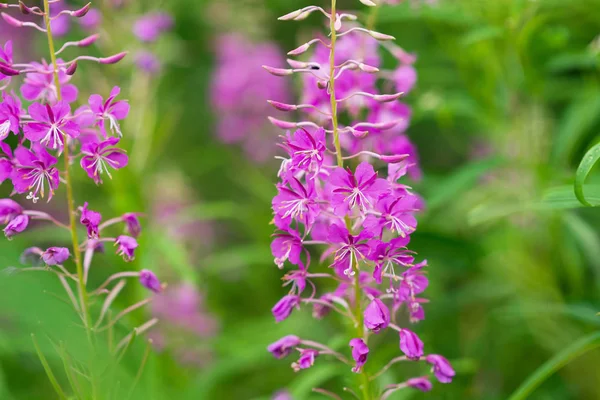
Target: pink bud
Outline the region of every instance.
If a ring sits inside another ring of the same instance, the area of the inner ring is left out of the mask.
[[[77,18],[80,18],[86,15],[90,9],[91,5],[91,3],[89,3],[85,5],[85,6],[78,10],[72,12],[71,15]]]
[[[92,45],[99,37],[98,33],[93,35],[89,36],[79,41],[77,45],[80,47],[86,47]]]
[[[273,125],[282,129],[291,129],[296,127],[296,123],[280,120],[272,117],[268,117],[269,120]]]
[[[340,30],[342,26],[342,22],[341,18],[339,14],[336,14],[335,22],[334,23],[334,27],[335,31],[339,31]]]
[[[14,69],[4,63],[0,62],[0,73],[6,76],[15,76],[20,74],[20,71]]]
[[[6,3],[0,3],[0,9],[5,9],[9,8],[9,5]]]
[[[369,133],[368,131],[363,131],[350,128],[352,133],[354,137],[358,138],[362,138],[366,137]]]
[[[293,20],[298,21],[306,19],[310,14],[313,10],[313,8],[311,8],[311,9],[303,11],[300,15],[296,16]]]
[[[373,95],[373,99],[376,101],[381,102],[390,102],[396,100],[401,97],[404,93],[405,92],[400,92],[393,94],[377,95]]]
[[[276,76],[287,76],[293,74],[293,71],[290,69],[274,68],[269,66],[263,65],[262,67],[268,72]]]
[[[368,65],[363,63],[359,63],[358,66],[362,71],[369,73],[374,73],[379,72],[379,69],[373,66]]]
[[[383,155],[380,157],[380,161],[381,160],[388,163],[397,163],[405,159],[410,155],[406,154],[399,154],[397,155]]]
[[[31,12],[32,14],[32,9],[24,4],[22,1],[19,1],[19,8],[22,14],[27,15],[29,15]]]
[[[376,39],[377,40],[384,41],[395,40],[395,37],[378,32],[370,30],[369,32],[368,30],[369,35]]]
[[[383,122],[372,124],[373,126],[374,127],[381,130],[387,130],[392,128],[402,121],[402,119],[396,119],[398,120],[386,121],[388,122]]]
[[[287,20],[291,20],[302,14],[304,11],[304,9],[299,9],[282,16],[277,19],[283,21]]]
[[[115,64],[122,60],[128,53],[129,52],[122,52],[112,56],[104,58],[100,58],[98,59],[99,63],[104,64]]]
[[[322,90],[327,88],[328,86],[328,81],[322,81],[322,80],[317,82],[317,87]]]
[[[21,27],[23,26],[23,22],[16,19],[9,15],[5,13],[1,13],[2,18],[10,25],[14,27]]]
[[[77,69],[77,60],[70,65],[68,67],[66,70],[66,74],[70,76],[74,75]]]
[[[293,111],[297,109],[297,106],[289,104],[287,104],[271,100],[266,101],[277,109],[283,111],[287,112],[289,111]]]
[[[367,6],[376,6],[377,4],[370,0],[359,0],[361,3]]]
[[[307,43],[306,43],[302,45],[293,50],[290,51],[286,54],[291,55],[297,55],[301,54],[305,52],[309,49],[310,45]]]
[[[297,69],[302,69],[307,67],[308,65],[308,63],[294,60],[292,59],[287,59],[287,62],[292,68]]]

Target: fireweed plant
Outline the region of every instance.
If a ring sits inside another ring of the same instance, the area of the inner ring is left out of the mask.
[[[13,195],[22,197],[20,204],[10,198],[0,199],[0,220],[4,225],[4,235],[9,239],[25,231],[32,221],[44,221],[70,233],[72,243],[70,247],[30,248],[24,251],[27,258],[36,257],[41,265],[23,268],[18,271],[47,271],[57,276],[85,330],[93,359],[99,335],[112,335],[114,325],[131,312],[149,303],[149,298],[113,314],[111,306],[130,278],[137,278],[141,284],[153,292],[160,292],[162,287],[156,276],[150,270],[120,272],[106,278],[100,286],[93,288],[88,287],[88,277],[95,254],[110,246],[127,261],[131,261],[138,246],[136,239],[142,231],[137,213],[130,213],[106,220],[87,202],[77,204],[73,195],[72,168],[81,168],[97,184],[128,163],[126,152],[117,146],[122,135],[120,123],[129,113],[129,103],[119,98],[120,89],[117,85],[105,96],[94,94],[90,96],[87,103],[76,109],[72,105],[78,97],[78,89],[71,81],[79,62],[90,61],[108,65],[117,63],[127,56],[125,52],[102,58],[83,55],[68,61],[62,59],[63,52],[70,47],[84,48],[93,44],[98,38],[97,34],[56,47],[52,32],[55,19],[61,18],[83,18],[90,9],[91,3],[77,10],[62,9],[58,13],[50,12],[52,5],[59,6],[60,0],[44,0],[42,7],[0,3],[2,20],[11,26],[25,29],[32,28],[47,36],[49,61],[20,62],[13,60],[12,44],[8,41],[0,52],[0,81],[2,85],[2,101],[0,105],[0,183],[12,183]],[[61,184],[65,186],[69,219],[69,223],[65,224],[46,212],[35,210],[36,203],[41,199],[50,201]],[[133,339],[158,323],[154,317],[123,338],[119,338],[110,347],[111,352],[120,358]],[[100,377],[91,368],[74,374],[72,370],[66,370],[75,395],[82,382],[89,382],[95,394]],[[108,228],[119,224],[124,227],[124,233],[116,237],[107,235]],[[60,398],[67,398],[50,371],[49,376]],[[23,99],[30,103],[27,109],[10,85],[16,84]],[[102,304],[98,312],[91,312],[90,303]],[[27,15],[27,19],[16,16],[13,11]],[[71,263],[75,265],[75,272],[68,270]],[[85,230],[86,236],[80,237],[80,229]],[[42,22],[32,22],[41,17]],[[62,157],[62,168],[58,160]],[[45,358],[39,353],[44,364]]]
[[[420,198],[406,185],[398,182],[406,173],[418,179],[414,149],[404,134],[411,111],[397,100],[415,83],[414,57],[392,43],[393,37],[376,31],[358,24],[356,15],[336,11],[336,1],[332,0],[330,13],[318,6],[305,7],[282,16],[279,20],[303,20],[313,13],[324,14],[328,21],[329,35],[316,38],[289,52],[289,56],[298,56],[317,46],[308,62],[288,58],[289,69],[264,66],[267,71],[276,76],[303,75],[305,87],[302,105],[288,104],[273,100],[268,102],[278,110],[286,112],[306,111],[307,121],[293,122],[270,118],[274,125],[287,131],[280,146],[287,152],[279,171],[278,194],[273,198],[274,223],[277,229],[271,246],[276,265],[283,270],[286,263],[294,266],[283,278],[290,291],[271,309],[276,321],[281,322],[302,305],[312,305],[314,318],[321,319],[334,310],[347,320],[351,335],[348,345],[349,357],[321,343],[294,335],[285,336],[267,348],[277,359],[295,355],[298,359],[291,364],[295,371],[309,368],[325,355],[347,365],[356,375],[361,399],[386,399],[396,391],[407,388],[429,391],[433,386],[428,375],[414,377],[378,390],[375,380],[395,364],[401,362],[423,362],[429,365],[436,379],[442,383],[450,383],[455,373],[449,362],[441,355],[425,353],[424,344],[412,328],[400,325],[399,316],[405,313],[412,324],[424,319],[423,303],[427,302],[421,295],[429,284],[425,274],[426,261],[415,262],[416,254],[406,248],[416,227],[415,213],[422,207]],[[397,332],[401,355],[391,355],[387,365],[368,366],[370,352],[369,337],[390,329]],[[320,261],[330,260],[331,273],[310,273],[311,246],[325,246]],[[379,70],[378,46],[385,48],[401,63],[393,73]],[[339,284],[334,291],[317,294],[316,279],[333,279]],[[379,95],[376,84],[380,76],[386,80],[382,86],[397,86],[397,93]],[[354,122],[366,113],[367,121],[342,125],[340,118],[342,111]],[[338,395],[319,388],[313,389],[335,399]],[[376,6],[371,0],[360,0],[366,6]]]

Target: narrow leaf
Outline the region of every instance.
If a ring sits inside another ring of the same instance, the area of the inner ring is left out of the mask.
[[[31,336],[36,352],[44,369],[49,380],[58,395],[60,399],[67,399],[67,397],[62,389],[59,384],[54,374],[51,369],[51,368],[41,350],[38,344],[34,334],[32,332]]]
[[[589,207],[593,207],[600,204],[599,203],[593,204],[589,202],[586,198],[584,194],[584,184],[586,179],[593,167],[596,163],[600,157],[600,143],[598,143],[589,150],[588,151],[583,158],[577,170],[575,180],[574,191],[575,195],[580,202],[584,205]]]

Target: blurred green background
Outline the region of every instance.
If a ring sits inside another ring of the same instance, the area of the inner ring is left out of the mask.
[[[417,146],[425,178],[413,186],[427,202],[410,246],[430,262],[427,318],[418,329],[430,352],[443,354],[453,362],[458,375],[451,385],[436,384],[431,394],[400,391],[391,399],[505,399],[543,363],[584,336],[600,330],[600,213],[593,208],[582,208],[571,190],[575,171],[585,151],[598,141],[600,126],[600,0],[440,0],[435,3],[408,0],[379,12],[376,29],[395,36],[399,45],[417,55],[418,87],[405,100],[415,110],[408,134]],[[277,163],[255,164],[240,148],[219,142],[214,128],[219,117],[212,111],[209,94],[218,35],[236,31],[258,40],[273,40],[283,49],[294,48],[320,24],[316,17],[300,23],[281,23],[275,18],[312,2],[292,0],[182,0],[131,2],[117,11],[102,2],[106,37],[93,52],[107,54],[140,47],[131,34],[131,24],[140,13],[160,9],[174,15],[174,29],[152,47],[164,63],[160,75],[142,75],[130,62],[111,67],[81,64],[74,78],[84,101],[91,92],[106,94],[114,84],[121,86],[133,109],[123,129],[131,166],[114,174],[114,179],[97,188],[80,170],[75,176],[77,202],[88,201],[107,218],[131,211],[143,211],[143,235],[133,269],[149,268],[170,284],[192,282],[204,298],[203,311],[219,324],[215,334],[185,338],[151,355],[134,395],[146,399],[267,399],[278,390],[287,389],[295,399],[323,398],[311,392],[312,387],[341,388],[351,373],[322,359],[311,369],[295,375],[285,360],[274,360],[265,346],[285,334],[296,333],[343,348],[333,318],[313,322],[307,309],[276,325],[269,310],[282,295],[281,274],[270,257],[270,202],[275,190]],[[70,308],[50,294],[61,290],[51,275],[2,273],[0,277],[0,400],[56,399],[29,337],[34,332],[62,383],[61,360],[47,338],[63,340],[77,358],[77,343],[83,337]],[[600,399],[600,350],[587,352],[548,379],[530,395],[531,399]],[[28,246],[66,245],[69,240],[42,226],[9,242],[0,240],[0,266],[19,266],[19,254]],[[96,259],[90,276],[100,284],[110,273],[133,268],[108,252]],[[146,345],[139,339],[112,384],[132,382]],[[396,335],[385,336],[369,363],[383,363],[398,352]],[[130,283],[118,301],[123,308],[147,294]],[[392,369],[384,383],[398,382],[423,370],[413,367]],[[148,320],[149,309],[135,313],[123,322],[123,332]],[[45,55],[44,38],[35,38],[17,52]],[[366,13],[357,0],[338,0],[339,9],[357,9],[363,21]],[[200,362],[181,362],[181,346],[199,351]],[[59,213],[65,197],[62,191],[48,207]],[[592,191],[597,173],[588,179]]]

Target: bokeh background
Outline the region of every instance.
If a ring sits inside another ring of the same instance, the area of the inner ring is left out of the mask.
[[[437,385],[431,394],[401,391],[392,399],[505,399],[546,360],[600,326],[600,213],[593,208],[582,208],[571,192],[575,170],[586,150],[597,142],[600,129],[600,0],[407,0],[379,11],[375,25],[378,30],[395,36],[400,46],[417,55],[417,86],[405,100],[414,110],[408,134],[418,149],[423,178],[411,185],[424,197],[426,207],[410,245],[430,264],[427,315],[418,332],[432,352],[447,355],[458,372],[451,385]],[[131,51],[127,61],[115,66],[80,65],[75,78],[83,102],[91,92],[107,93],[113,85],[120,85],[133,110],[122,128],[131,166],[115,173],[114,178],[98,188],[79,171],[76,175],[76,198],[111,216],[132,211],[142,211],[144,232],[133,268],[154,270],[170,288],[153,306],[135,313],[123,322],[122,332],[140,324],[152,313],[164,321],[150,334],[155,344],[134,395],[146,399],[268,399],[279,390],[287,390],[294,399],[318,399],[312,387],[340,388],[350,373],[326,361],[295,375],[286,361],[272,359],[266,345],[292,331],[341,346],[334,318],[315,322],[307,309],[276,325],[269,311],[284,292],[269,247],[272,230],[270,205],[279,162],[270,157],[278,133],[264,123],[260,89],[251,104],[238,105],[235,90],[217,108],[214,85],[226,48],[239,58],[224,76],[234,80],[260,73],[261,56],[278,59],[268,50],[255,52],[225,43],[235,33],[254,43],[272,42],[282,50],[294,48],[322,26],[318,17],[295,23],[278,22],[276,17],[312,2],[295,0],[231,0],[115,1],[99,0],[94,5],[102,13],[101,38],[93,52]],[[53,295],[61,290],[51,275],[13,273],[23,248],[69,242],[41,225],[12,241],[0,240],[0,288],[0,400],[55,399],[52,389],[32,346],[30,334],[35,332],[51,365],[60,371],[61,359],[47,338],[72,343],[82,339],[71,309]],[[533,399],[600,399],[600,350],[587,352],[548,379],[529,398]],[[140,42],[131,31],[137,19],[145,13],[163,11],[173,16],[173,27],[153,43]],[[46,55],[43,37],[3,28],[2,37],[17,40],[17,59]],[[96,260],[90,278],[99,284],[111,273],[132,267],[108,253]],[[138,340],[114,385],[133,380],[146,345]],[[130,284],[119,301],[122,308],[142,298],[145,289]],[[397,352],[397,338],[393,334],[382,341],[379,363]],[[160,63],[144,70],[135,63],[142,52],[152,52]],[[362,19],[367,16],[357,0],[338,0],[339,9],[357,9]],[[65,193],[60,192],[47,207],[60,215]],[[85,27],[73,25],[64,38],[80,37]],[[399,366],[386,378],[393,382],[406,376]],[[298,86],[291,81],[287,90],[296,97]],[[240,109],[239,120],[224,125]]]

